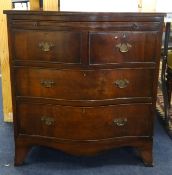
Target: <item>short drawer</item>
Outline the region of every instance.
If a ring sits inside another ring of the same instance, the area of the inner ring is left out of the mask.
[[[154,62],[156,57],[156,49],[157,33],[155,32],[127,32],[123,31],[125,32],[90,32],[89,37],[89,56],[90,64],[109,64],[116,63],[135,62]]]
[[[61,106],[34,104],[20,103],[22,104],[17,105],[17,111],[18,115],[17,118],[19,125],[19,133],[21,134],[36,135],[52,137],[63,139],[89,140],[104,139],[116,137],[129,136],[150,136],[152,133],[151,127],[152,123],[152,114],[151,105],[147,104],[121,105],[112,106],[90,107],[83,108],[79,107]]]
[[[14,40],[13,38],[14,46],[14,51],[15,59],[18,60],[23,60],[44,61],[52,61],[62,63],[80,63],[81,61],[81,48],[82,36],[81,32],[69,31],[31,31],[33,30],[29,31],[30,30],[22,31],[18,30],[14,32]]]
[[[101,70],[62,70],[27,68],[19,68],[15,70],[16,94],[18,96],[27,96],[47,98],[52,98],[70,100],[101,100],[118,98],[137,97],[152,97],[153,75],[153,69],[125,69],[107,70],[109,69]]]

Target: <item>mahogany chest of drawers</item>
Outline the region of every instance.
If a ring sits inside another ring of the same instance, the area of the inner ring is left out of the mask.
[[[157,89],[158,71],[160,56],[163,19],[164,14],[146,13],[86,13],[26,11],[5,11],[8,19],[8,33],[9,41],[10,63],[14,120],[15,142],[15,165],[22,164],[30,148],[35,145],[41,145],[59,149],[68,153],[75,155],[93,155],[105,150],[111,149],[117,147],[130,146],[136,148],[146,165],[152,165],[153,125]]]

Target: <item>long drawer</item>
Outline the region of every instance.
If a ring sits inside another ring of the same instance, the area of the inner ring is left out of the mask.
[[[120,69],[88,70],[59,70],[49,69],[27,68],[17,68],[14,73],[16,85],[16,96],[26,96],[48,98],[60,99],[73,100],[101,100],[118,98],[137,97],[152,97],[153,75],[153,69]]]
[[[17,109],[19,128],[19,134],[36,135],[54,137],[61,139],[74,139],[79,140],[104,139],[116,137],[129,136],[148,136],[152,134],[151,125],[153,124],[149,121],[154,121],[150,118],[152,117],[152,112],[151,105],[147,104],[118,105],[111,106],[89,107],[84,108],[80,107],[60,106],[47,105],[43,104],[32,104],[22,103],[17,105]]]

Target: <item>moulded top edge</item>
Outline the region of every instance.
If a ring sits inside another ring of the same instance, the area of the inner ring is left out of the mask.
[[[108,15],[108,14],[113,16],[120,17],[125,17],[123,16],[131,17],[135,17],[139,16],[146,17],[162,17],[166,16],[166,13],[152,12],[85,12],[63,11],[48,11],[38,10],[34,11],[30,10],[4,10],[3,12],[4,14],[8,14],[19,15],[19,14],[26,15],[45,15],[62,16],[79,15],[83,16],[97,15],[99,16],[104,15]]]

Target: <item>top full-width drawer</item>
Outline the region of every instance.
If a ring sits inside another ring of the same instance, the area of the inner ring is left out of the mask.
[[[89,58],[90,64],[111,64],[116,63],[135,62],[154,62],[156,57],[157,51],[156,52],[157,33],[155,32],[133,32],[121,31],[119,32],[90,32],[89,37]]]
[[[14,32],[14,39],[13,37],[14,47],[15,59],[20,60],[25,60],[46,61],[52,61],[62,63],[80,63],[81,61],[81,56],[82,36],[81,32],[73,31],[32,31],[34,30],[28,31],[20,31],[18,30]]]

